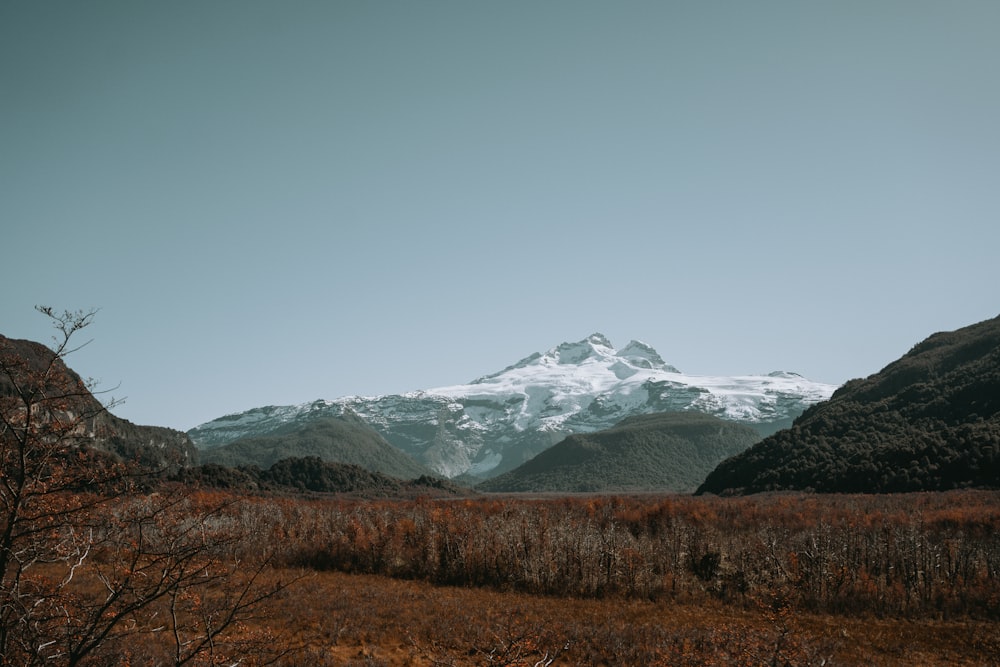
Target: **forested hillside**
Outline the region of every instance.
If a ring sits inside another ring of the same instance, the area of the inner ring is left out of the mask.
[[[744,450],[761,438],[753,428],[696,412],[673,412],[632,417],[607,430],[570,436],[514,470],[481,484],[476,488],[486,491],[556,491],[569,492],[650,491],[689,492],[695,489],[713,467],[724,458]]]
[[[256,466],[266,469],[281,460],[291,458],[318,457],[324,461],[356,465],[367,470],[403,479],[412,479],[433,473],[403,452],[389,444],[384,438],[357,417],[346,415],[342,417],[326,417],[303,423],[294,423],[263,436],[245,438],[226,445],[202,450],[201,461],[233,467],[244,466]]]
[[[957,330],[933,335],[875,375],[846,383],[830,400],[812,407],[796,420],[792,428],[772,435],[747,451],[720,464],[698,489],[702,493],[746,493],[771,490],[794,489],[828,492],[887,492],[1000,487],[1000,317]]]

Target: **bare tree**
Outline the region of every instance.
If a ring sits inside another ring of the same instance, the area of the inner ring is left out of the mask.
[[[279,582],[266,589],[259,581],[267,559],[245,564],[234,559],[232,546],[241,539],[237,524],[225,518],[225,505],[196,503],[183,488],[142,495],[135,490],[139,472],[93,447],[97,418],[116,402],[102,403],[94,397],[92,381],[84,381],[65,364],[64,357],[75,351],[74,338],[92,322],[96,311],[55,313],[51,308],[39,307],[59,331],[53,347],[0,337],[0,631],[0,665],[73,665],[124,662],[142,634],[143,655],[150,664],[217,664],[220,659],[239,660],[233,651],[251,651],[244,636],[225,643],[225,635],[264,601],[286,587]]]

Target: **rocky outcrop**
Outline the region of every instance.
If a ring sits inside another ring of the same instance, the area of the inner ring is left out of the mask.
[[[38,400],[37,406],[44,410],[33,417],[42,421],[55,417],[43,411],[58,409],[60,418],[69,417],[76,427],[72,437],[76,442],[113,455],[123,461],[135,464],[149,470],[167,471],[196,463],[198,452],[190,438],[183,432],[163,427],[136,425],[107,411],[79,375],[69,368],[46,346],[33,341],[8,338],[0,335],[0,353],[9,372],[0,372],[0,395],[4,400],[4,411],[24,410],[24,403],[18,389],[23,389],[24,379],[37,380]],[[64,399],[57,401],[40,401],[42,395],[65,395]]]

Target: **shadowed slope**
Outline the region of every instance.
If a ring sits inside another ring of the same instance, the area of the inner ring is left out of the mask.
[[[743,493],[787,489],[806,489],[825,492],[884,492],[934,490],[970,487],[1000,488],[1000,317],[954,331],[934,334],[874,376],[848,382],[826,402],[815,405],[796,420],[792,428],[773,435],[747,451],[720,464],[698,489],[700,493]]]
[[[310,457],[317,457],[325,461],[356,465],[367,470],[404,479],[411,479],[431,474],[430,470],[418,464],[405,453],[394,447],[356,416],[327,417],[304,423],[294,423],[265,436],[245,438],[223,446],[205,450],[201,453],[202,461],[234,467],[252,465],[266,469],[282,459]]]
[[[572,435],[512,471],[481,484],[478,489],[488,491],[562,491],[566,492],[627,491],[657,491],[688,492],[694,489],[712,467],[728,456],[744,450],[761,438],[752,428],[695,412],[678,412],[638,416],[627,419],[610,429],[593,433]]]

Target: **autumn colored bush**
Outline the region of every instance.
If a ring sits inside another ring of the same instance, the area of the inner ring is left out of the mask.
[[[794,609],[790,600],[775,595],[747,608],[709,597],[693,604],[608,597],[598,599],[535,595],[484,587],[445,586],[381,576],[322,572],[309,575],[303,585],[278,597],[269,604],[273,613],[266,626],[279,642],[300,647],[300,651],[280,661],[281,665],[345,666],[480,667],[505,659],[514,664],[534,665],[552,659],[552,666],[592,667],[612,665],[707,666],[780,664],[789,667],[862,665],[872,667],[923,665],[976,666],[996,664],[1000,643],[995,621],[877,618],[870,616],[819,614]]]
[[[1000,598],[1000,493],[966,491],[898,496],[847,496],[767,495],[739,498],[668,496],[616,496],[529,498],[513,496],[449,500],[364,501],[337,499],[247,498],[232,509],[233,517],[258,543],[250,551],[268,548],[284,566],[422,580],[441,585],[478,586],[556,596],[687,601],[717,599],[750,608],[778,593],[796,608],[816,612],[910,617],[943,616],[999,617]]]

